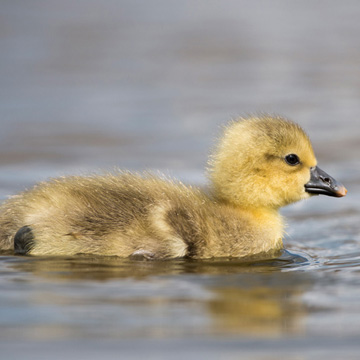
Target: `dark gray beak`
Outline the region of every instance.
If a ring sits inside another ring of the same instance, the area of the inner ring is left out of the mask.
[[[315,194],[324,195],[335,197],[342,197],[346,195],[347,191],[344,186],[318,167],[317,166],[310,169],[311,178],[309,182],[305,186],[305,191],[311,194]]]

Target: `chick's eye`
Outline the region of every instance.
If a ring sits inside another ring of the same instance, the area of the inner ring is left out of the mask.
[[[298,165],[300,162],[299,157],[295,154],[290,154],[285,157],[285,159],[286,163],[292,166]]]

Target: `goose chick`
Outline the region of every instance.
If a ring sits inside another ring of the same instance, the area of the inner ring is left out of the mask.
[[[236,120],[230,123],[209,161],[209,172],[212,185],[209,193],[172,181],[155,177],[150,174],[135,174],[123,172],[85,177],[74,176],[55,179],[39,184],[32,189],[10,198],[0,207],[0,248],[5,249],[14,249],[16,253],[36,255],[74,255],[79,253],[165,259],[185,256],[193,258],[232,257],[242,257],[277,251],[283,248],[282,240],[284,228],[283,221],[278,211],[281,207],[316,194],[340,197],[346,194],[346,188],[317,167],[317,163],[309,138],[297,124],[280,117],[262,116]]]

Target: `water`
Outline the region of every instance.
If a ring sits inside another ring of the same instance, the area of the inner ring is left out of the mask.
[[[21,257],[4,253],[0,258],[0,344],[3,359],[115,358],[182,358],[314,359],[358,359],[360,323],[360,143],[359,139],[360,91],[359,3],[354,0],[342,4],[336,1],[190,1],[154,0],[150,1],[48,0],[7,1],[0,2],[0,198],[5,197],[48,177],[91,172],[116,166],[133,170],[158,170],[200,186],[207,185],[203,170],[209,150],[221,127],[231,117],[259,111],[283,114],[299,122],[312,137],[320,167],[344,183],[349,191],[347,198],[337,199],[318,197],[283,209],[289,223],[285,243],[288,251],[279,258],[261,262],[245,262],[238,260],[189,261],[183,260],[149,262],[96,257],[56,258]]]

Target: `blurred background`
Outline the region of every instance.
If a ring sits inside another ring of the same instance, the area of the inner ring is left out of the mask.
[[[251,113],[268,112],[286,116],[300,123],[311,135],[321,161],[335,160],[343,164],[359,150],[360,78],[359,3],[355,0],[341,4],[337,1],[320,1],[181,0],[119,0],[80,0],[72,1],[38,0],[22,1],[0,0],[0,170],[0,195],[4,196],[46,177],[72,173],[79,173],[117,167],[139,170],[146,168],[167,171],[188,181],[204,182],[203,170],[209,150],[222,125],[232,118]]]
[[[233,118],[253,113],[267,112],[286,116],[302,125],[313,140],[320,167],[344,183],[350,192],[345,199],[316,198],[284,209],[289,225],[285,243],[288,250],[305,257],[305,264],[298,259],[253,266],[236,263],[188,262],[139,263],[116,259],[49,259],[7,256],[0,257],[0,322],[2,354],[7,358],[62,358],[74,352],[78,358],[95,359],[118,355],[120,346],[127,358],[182,358],[196,354],[210,359],[247,357],[253,359],[312,359],[316,356],[329,359],[357,359],[359,354],[360,318],[360,222],[360,121],[360,1],[310,0],[295,1],[277,0],[0,0],[0,199],[50,177],[110,170],[116,167],[139,171],[144,169],[164,172],[185,182],[206,185],[204,170],[209,152],[223,125]]]

